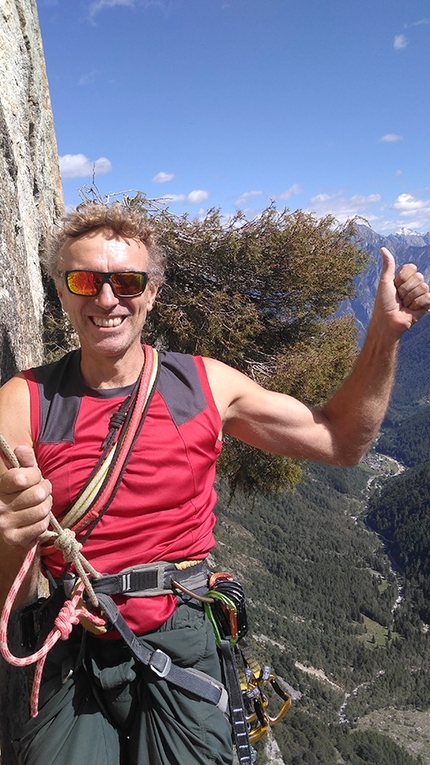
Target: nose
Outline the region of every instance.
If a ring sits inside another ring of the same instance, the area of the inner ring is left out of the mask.
[[[103,283],[99,293],[94,297],[96,304],[103,308],[110,308],[118,304],[119,300],[113,291],[111,285],[107,282]]]

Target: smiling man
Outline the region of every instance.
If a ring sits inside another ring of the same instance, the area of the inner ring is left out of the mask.
[[[142,367],[144,359],[140,336],[147,314],[152,308],[159,284],[155,273],[149,274],[149,254],[145,244],[137,240],[118,237],[114,231],[100,230],[66,241],[61,250],[59,265],[61,270],[56,277],[57,291],[63,306],[80,339],[81,351],[81,372],[86,382],[92,387],[112,387],[126,385],[136,380],[136,370]]]
[[[220,690],[220,668],[211,624],[206,618],[200,600],[183,596],[183,587],[198,594],[205,590],[207,579],[205,560],[214,545],[215,467],[225,433],[268,452],[347,466],[359,461],[379,429],[392,389],[399,337],[430,309],[429,288],[413,264],[404,265],[396,275],[393,255],[382,249],[383,269],[367,338],[352,372],[335,395],[320,410],[313,410],[291,397],[265,390],[247,377],[217,360],[154,350],[141,344],[141,332],[164,277],[164,256],[156,244],[151,226],[139,212],[117,203],[110,206],[87,203],[68,215],[51,251],[48,266],[63,305],[79,337],[80,347],[53,364],[20,373],[0,390],[0,431],[14,451],[21,467],[12,468],[5,457],[0,478],[1,589],[4,599],[29,548],[37,548],[36,560],[19,593],[21,603],[34,595],[40,563],[61,598],[70,593],[70,569],[57,548],[45,541],[51,512],[76,532],[84,554],[97,573],[93,585],[105,612],[116,628],[98,636],[78,625],[67,642],[59,642],[48,656],[43,677],[38,715],[28,722],[18,745],[20,763],[27,765],[121,765],[225,765],[233,761],[230,724],[208,688]]]

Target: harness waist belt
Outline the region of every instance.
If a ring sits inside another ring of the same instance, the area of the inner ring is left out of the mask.
[[[105,575],[91,581],[95,594],[117,595],[121,594],[136,597],[149,597],[173,592],[172,579],[194,591],[203,588],[207,588],[207,580],[208,570],[206,560],[196,563],[192,562],[191,566],[184,568],[178,568],[177,564],[164,561],[136,566],[127,568],[114,575]]]

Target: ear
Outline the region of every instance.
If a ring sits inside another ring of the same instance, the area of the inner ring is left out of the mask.
[[[54,282],[57,293],[58,296],[61,303],[62,304],[63,304],[63,300],[64,292],[65,292],[63,283],[60,281],[55,280]]]
[[[154,284],[148,286],[147,306],[147,310],[149,313],[152,309],[154,305],[158,291],[158,285]]]

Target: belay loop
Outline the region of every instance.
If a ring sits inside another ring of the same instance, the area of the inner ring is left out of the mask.
[[[225,572],[219,572],[210,576],[207,597],[212,599],[212,603],[205,602],[205,612],[213,626],[216,641],[221,655],[230,702],[230,712],[234,739],[240,764],[246,765],[255,761],[255,751],[251,745],[255,743],[265,735],[270,727],[280,721],[290,708],[291,700],[289,696],[282,688],[268,665],[261,666],[253,654],[249,644],[243,639],[248,630],[244,593],[241,585]],[[274,699],[281,700],[281,707],[275,712],[271,711]]]

